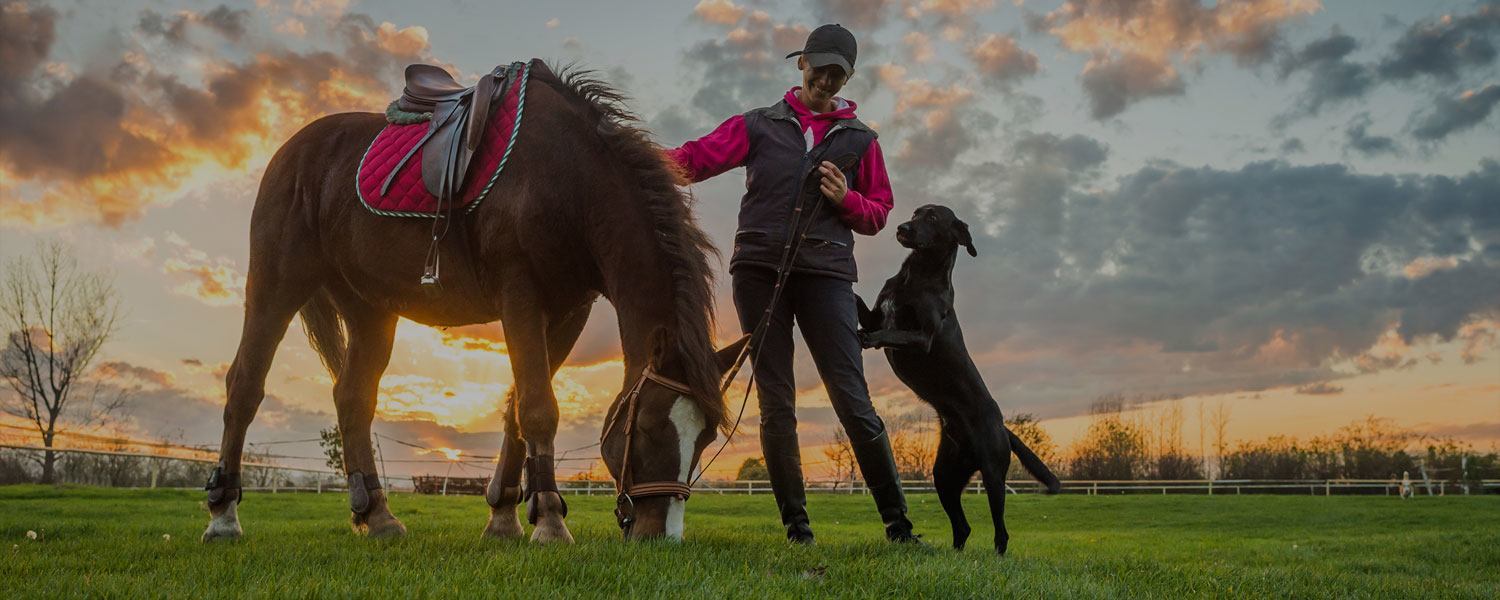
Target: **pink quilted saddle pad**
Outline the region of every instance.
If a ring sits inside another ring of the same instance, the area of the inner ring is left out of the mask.
[[[381,195],[381,188],[393,168],[426,134],[431,121],[423,121],[412,124],[388,124],[371,143],[361,160],[356,183],[359,198],[365,207],[378,215],[433,218],[437,216],[438,198],[424,187],[421,169],[423,147],[404,164],[385,193]],[[479,147],[476,151],[454,210],[456,215],[470,212],[482,202],[494,186],[514,146],[524,109],[525,94],[530,68],[529,62],[521,71],[518,84],[509,86],[504,97],[487,124]]]

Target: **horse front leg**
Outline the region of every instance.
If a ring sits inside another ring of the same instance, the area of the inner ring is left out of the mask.
[[[491,516],[484,532],[485,537],[501,539],[516,539],[525,535],[517,515],[517,506],[522,499],[521,478],[527,452],[520,431],[516,389],[512,388],[506,399],[504,437],[495,475],[486,489],[486,500],[491,508]],[[546,332],[547,352],[550,364],[549,379],[555,376],[580,335],[591,311],[592,300],[567,313],[562,318],[549,320]]]
[[[535,286],[521,282],[506,287],[508,293],[504,301],[502,323],[513,369],[517,424],[527,452],[524,468],[528,520],[534,527],[531,540],[538,543],[572,543],[573,539],[564,522],[567,509],[556,484],[554,466],[554,441],[559,420],[559,410],[550,382],[551,374],[546,332],[546,314],[534,294]]]

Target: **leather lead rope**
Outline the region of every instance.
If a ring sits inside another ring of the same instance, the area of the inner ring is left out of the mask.
[[[721,386],[721,394],[726,393],[746,359],[750,357],[750,348],[755,347],[754,356],[751,360],[750,378],[734,423],[725,441],[709,460],[700,469],[689,485],[694,487],[732,441],[741,424],[751,392],[754,388],[756,367],[759,361],[762,346],[756,343],[768,326],[791,271],[791,266],[808,234],[814,221],[826,198],[820,191],[799,233],[797,228],[803,216],[803,206],[800,201],[795,208],[789,233],[796,232],[795,241],[789,236],[783,248],[783,255],[778,265],[776,282],[773,287],[771,299],[760,320],[752,331],[750,341],[740,352]],[[820,165],[825,151],[814,164]]]

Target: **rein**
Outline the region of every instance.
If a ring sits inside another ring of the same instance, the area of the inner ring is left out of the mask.
[[[804,223],[804,203],[799,201],[794,210],[788,233],[796,232],[796,236],[788,236],[776,272],[777,276],[767,308],[751,334],[750,341],[742,348],[725,376],[720,389],[721,395],[727,392],[746,360],[751,359],[750,378],[734,423],[726,439],[690,483],[676,481],[632,482],[629,476],[630,457],[634,426],[637,417],[639,393],[648,380],[684,395],[691,396],[693,391],[685,384],[658,374],[649,362],[625,397],[625,405],[613,415],[604,430],[605,435],[612,430],[621,412],[625,413],[625,440],[620,475],[616,480],[617,493],[615,515],[621,530],[627,530],[634,522],[634,500],[640,498],[670,496],[686,502],[692,489],[732,441],[742,421],[754,383],[755,365],[759,362],[761,346],[754,342],[762,336],[770,321],[791,271],[791,267],[826,197],[819,192]],[[821,165],[822,153],[814,164]],[[754,358],[750,353],[751,346],[755,348]]]

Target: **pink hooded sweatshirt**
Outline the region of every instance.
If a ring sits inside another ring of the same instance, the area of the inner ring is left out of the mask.
[[[840,211],[841,220],[856,233],[873,236],[883,229],[893,205],[893,194],[878,141],[872,141],[860,161],[855,181],[847,183],[847,192]],[[734,115],[708,134],[666,152],[670,157],[683,167],[693,182],[702,181],[744,164],[749,150],[749,142],[743,115]],[[836,97],[837,108],[830,112],[816,113],[804,105],[797,95],[800,86],[791,88],[783,97],[797,115],[808,148],[817,145],[838,120],[855,117],[856,103]]]

